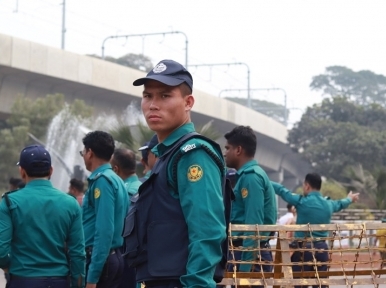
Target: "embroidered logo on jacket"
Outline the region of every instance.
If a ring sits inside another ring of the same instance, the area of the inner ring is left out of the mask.
[[[188,168],[187,177],[189,181],[194,182],[198,181],[202,178],[203,174],[203,169],[198,165],[193,165]]]

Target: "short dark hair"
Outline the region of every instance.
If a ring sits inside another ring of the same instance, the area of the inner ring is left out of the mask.
[[[50,169],[39,170],[37,171],[32,170],[30,171],[26,169],[24,169],[27,175],[32,178],[41,178],[48,177],[50,174]]]
[[[78,179],[74,178],[73,177],[70,181],[70,186],[74,188],[79,191],[83,192],[84,190],[84,182]]]
[[[287,206],[286,206],[288,211],[291,211],[292,207],[293,207],[295,206],[291,204],[287,204]]]
[[[118,148],[114,150],[113,158],[116,163],[123,171],[128,172],[135,172],[136,166],[136,157],[134,152],[130,150],[126,149]]]
[[[246,156],[250,157],[254,157],[256,151],[257,141],[256,135],[250,126],[238,126],[231,130],[232,131],[226,133],[224,136],[228,143],[233,146],[240,146],[244,149]]]
[[[9,184],[14,186],[17,187],[18,187],[20,183],[23,183],[22,179],[18,178],[11,177],[9,180]]]
[[[321,176],[319,174],[315,173],[310,173],[305,176],[305,182],[309,184],[313,189],[319,190],[321,189],[322,181]]]
[[[112,136],[108,133],[103,131],[93,131],[88,133],[87,133],[85,137],[82,140],[82,141],[86,149],[91,149],[95,155],[99,158],[103,160],[109,161],[110,160],[115,148],[114,140]]]
[[[185,82],[181,84],[180,83],[179,87],[182,94],[182,96],[187,96],[192,94],[192,90]]]

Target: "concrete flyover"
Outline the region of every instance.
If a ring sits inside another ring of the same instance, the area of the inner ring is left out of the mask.
[[[0,34],[0,117],[7,117],[16,97],[20,95],[34,99],[50,93],[61,93],[65,95],[66,101],[70,102],[76,99],[82,99],[89,105],[94,107],[95,113],[117,114],[134,101],[140,102],[143,87],[135,87],[131,85],[135,79],[145,76],[143,72],[90,57],[76,54],[9,36]],[[193,122],[198,125],[204,124],[213,119],[215,128],[222,134],[230,130],[237,125],[250,125],[256,133],[258,141],[258,146],[256,157],[261,165],[265,168],[272,180],[283,182],[287,187],[292,188],[299,184],[309,168],[300,158],[298,154],[293,153],[287,144],[286,136],[288,132],[285,126],[266,116],[243,106],[194,89],[194,93],[196,100],[192,115]],[[223,140],[219,139],[221,145]]]

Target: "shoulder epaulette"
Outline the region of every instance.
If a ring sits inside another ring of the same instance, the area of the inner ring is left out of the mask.
[[[242,171],[242,173],[247,173],[245,174],[250,173],[254,173],[255,172],[255,168],[253,167],[254,166],[250,167]]]
[[[15,192],[19,191],[21,189],[15,189],[17,190],[12,190],[4,193],[2,196],[6,202],[7,206],[10,207],[11,205],[11,203],[8,195]]]

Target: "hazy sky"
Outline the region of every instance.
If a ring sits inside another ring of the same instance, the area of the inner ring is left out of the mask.
[[[324,72],[325,67],[333,65],[343,65],[355,70],[369,70],[386,76],[386,1],[368,1],[286,0],[279,1],[271,0],[260,1],[256,0],[199,0],[191,1],[177,0],[131,1],[108,0],[66,0],[66,50],[83,54],[100,54],[103,39],[112,35],[136,34],[171,31],[183,31],[188,37],[188,60],[190,64],[245,62],[251,69],[251,88],[283,88],[288,94],[288,107],[292,108],[290,122],[298,120],[302,109],[321,100],[321,93],[311,92],[309,86],[312,77]],[[60,48],[61,44],[62,10],[62,0],[0,0],[0,33],[7,34]],[[163,36],[141,37],[107,41],[105,54],[116,57],[128,53],[143,53],[151,58],[155,64],[160,60],[167,58],[185,63],[185,39],[181,34]],[[247,88],[247,75],[246,68],[242,66],[189,68],[195,80],[195,87],[218,96],[222,89]],[[283,104],[283,92],[254,92],[252,97]],[[237,94],[233,96],[245,96],[246,93]]]

